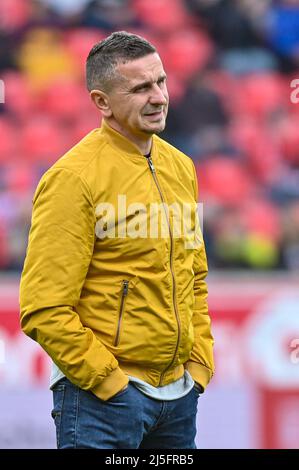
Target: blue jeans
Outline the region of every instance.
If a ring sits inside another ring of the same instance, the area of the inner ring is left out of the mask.
[[[127,388],[106,401],[99,399],[91,392],[83,390],[72,384],[67,378],[63,378],[53,386],[54,407],[52,411],[52,416],[56,425],[57,447],[62,449],[67,448],[129,449],[147,448],[152,449],[195,449],[196,420],[197,404],[199,392],[194,388],[182,398],[170,401],[159,401],[146,396],[130,382]]]

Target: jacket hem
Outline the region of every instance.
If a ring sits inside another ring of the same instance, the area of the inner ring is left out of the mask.
[[[93,393],[99,398],[104,401],[108,400],[116,394],[123,388],[128,384],[129,380],[123,371],[118,367],[112,371],[101,383],[94,387],[89,390]]]
[[[139,365],[128,363],[123,363],[118,360],[119,366],[125,374],[138,378],[146,382],[155,387],[167,385],[174,381],[180,379],[184,374],[184,368],[183,364],[177,366],[164,372],[163,371],[148,367],[143,367]]]
[[[193,361],[188,361],[185,365],[185,367],[191,375],[194,381],[202,386],[203,390],[203,392],[211,379],[213,374],[212,370],[201,364]]]

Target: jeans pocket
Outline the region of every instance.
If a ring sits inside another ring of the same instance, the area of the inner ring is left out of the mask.
[[[195,385],[194,385],[192,390],[193,390],[197,397],[198,398],[199,398],[202,392],[199,386]]]
[[[52,410],[51,413],[52,418],[53,418],[56,429],[56,438],[57,448],[59,448],[60,444],[61,417],[62,413],[65,394],[66,385],[60,384],[59,385],[53,387],[53,405],[54,405]]]

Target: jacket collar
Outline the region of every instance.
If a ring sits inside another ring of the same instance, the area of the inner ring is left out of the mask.
[[[101,135],[114,147],[118,148],[118,149],[127,154],[130,154],[134,156],[144,156],[139,149],[127,138],[115,130],[105,122],[103,118],[100,130]],[[154,138],[153,141],[154,144]]]

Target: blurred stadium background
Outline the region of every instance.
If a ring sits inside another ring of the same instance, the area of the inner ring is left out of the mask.
[[[157,46],[167,71],[171,103],[165,138],[193,158],[198,174],[201,201],[204,205],[204,230],[209,260],[210,307],[215,338],[216,374],[206,393],[199,399],[197,445],[201,448],[299,448],[299,101],[299,17],[299,0],[1,0],[0,9],[0,210],[0,448],[55,448],[54,428],[50,415],[52,397],[48,389],[49,361],[37,345],[20,333],[18,315],[18,285],[26,248],[31,212],[31,200],[39,178],[50,165],[90,130],[100,125],[98,114],[92,106],[84,85],[84,63],[91,46],[114,30],[124,29],[143,35]]]

